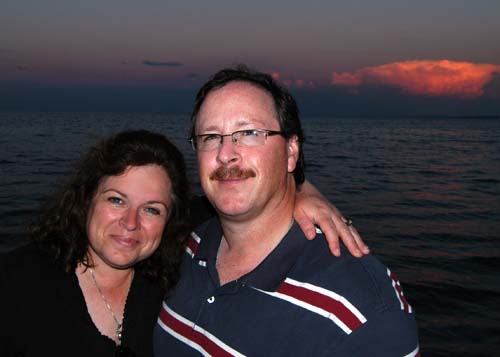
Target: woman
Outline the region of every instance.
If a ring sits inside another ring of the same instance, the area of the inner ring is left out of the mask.
[[[0,336],[0,356],[152,356],[152,333],[163,295],[176,282],[178,264],[185,237],[190,231],[190,193],[182,153],[162,135],[142,130],[123,132],[109,138],[90,150],[80,163],[70,180],[45,209],[39,223],[30,228],[31,243],[2,258],[0,262],[0,313],[2,317]]]
[[[53,356],[112,356],[116,351],[132,350],[138,357],[151,355],[151,333],[163,293],[175,282],[182,239],[189,231],[189,185],[182,156],[178,149],[163,136],[145,131],[123,132],[92,148],[83,159],[68,183],[47,208],[39,223],[31,228],[31,244],[14,252],[2,261],[1,280],[2,338],[0,355]]]

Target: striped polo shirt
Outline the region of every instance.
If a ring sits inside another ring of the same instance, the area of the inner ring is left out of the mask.
[[[341,257],[332,256],[322,233],[313,241],[307,241],[296,223],[272,252],[252,271],[236,280],[220,286],[216,266],[216,255],[223,234],[218,219],[213,218],[202,225],[191,235],[182,264],[180,281],[163,303],[154,334],[155,356],[264,356],[419,356],[417,329],[413,310],[404,297],[399,281],[391,271],[371,255],[360,259],[353,257],[343,248]]]

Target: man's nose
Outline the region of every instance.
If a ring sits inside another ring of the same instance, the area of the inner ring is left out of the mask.
[[[238,148],[237,143],[233,140],[232,136],[222,136],[220,145],[217,149],[217,160],[223,164],[226,164],[237,161],[239,157]]]

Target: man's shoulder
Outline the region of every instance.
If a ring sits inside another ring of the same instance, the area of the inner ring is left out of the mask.
[[[358,259],[343,248],[340,257],[333,256],[330,252],[324,236],[318,235],[315,240],[306,243],[294,266],[278,290],[282,295],[291,297],[305,306],[312,306],[311,311],[319,311],[328,316],[334,315],[347,332],[345,343],[332,347],[334,352],[348,351],[350,355],[364,355],[373,353],[375,355],[403,355],[418,350],[418,341],[417,328],[413,309],[406,299],[399,281],[392,271],[371,254]]]
[[[302,252],[293,268],[290,272],[289,277],[298,281],[303,281],[335,293],[351,301],[358,306],[373,309],[380,311],[385,310],[401,309],[402,305],[401,300],[402,295],[399,282],[395,274],[378,259],[371,254],[360,258],[353,257],[343,246],[341,250],[341,257],[336,257],[331,254],[324,236],[320,233],[314,240],[306,243]],[[405,302],[402,307],[405,308]]]

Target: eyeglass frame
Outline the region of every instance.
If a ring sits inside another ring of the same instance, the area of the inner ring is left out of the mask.
[[[206,152],[210,151],[215,150],[221,147],[223,142],[223,138],[230,136],[231,138],[231,142],[239,147],[238,140],[233,136],[236,134],[253,131],[257,131],[261,133],[265,133],[265,139],[263,143],[267,142],[267,137],[270,136],[280,135],[284,137],[284,132],[282,131],[271,130],[259,128],[255,129],[245,129],[234,131],[233,133],[227,134],[209,133],[191,136],[188,140],[191,144],[192,148],[195,152],[200,151]],[[209,150],[197,150],[196,139],[197,138],[208,136],[212,135],[219,137],[219,142],[218,146],[213,149]],[[243,147],[253,147],[249,146],[241,145]]]

